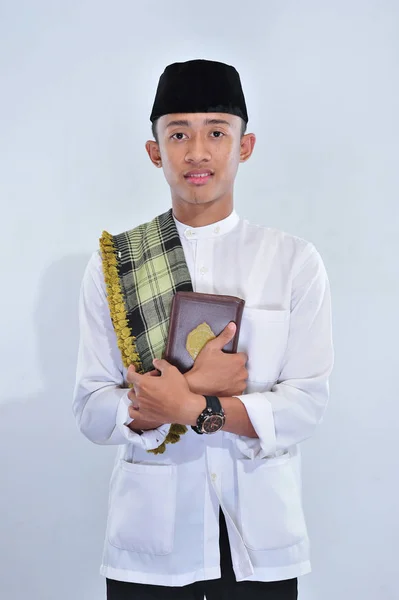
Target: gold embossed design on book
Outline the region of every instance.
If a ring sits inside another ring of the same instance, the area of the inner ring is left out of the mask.
[[[216,337],[211,328],[206,322],[203,322],[188,334],[186,344],[186,348],[191,357],[194,361],[197,357],[206,344],[208,342]]]

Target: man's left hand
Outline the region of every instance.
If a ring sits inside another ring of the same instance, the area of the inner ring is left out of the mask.
[[[178,423],[187,425],[195,424],[196,419],[205,406],[204,398],[191,392],[185,377],[178,369],[163,359],[154,359],[153,363],[155,368],[160,372],[160,376],[148,376],[136,373],[133,366],[129,367],[127,374],[127,381],[133,385],[135,396],[135,402],[142,418],[147,420],[158,421],[164,423]]]

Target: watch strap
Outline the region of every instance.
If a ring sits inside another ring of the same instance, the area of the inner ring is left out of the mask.
[[[212,412],[219,413],[223,412],[222,411],[222,407],[219,398],[215,396],[205,396],[206,402],[207,403],[206,408],[211,408]]]
[[[197,424],[195,426],[191,426],[191,429],[197,433],[203,435],[202,426],[203,419],[211,414],[218,414],[224,416],[224,411],[220,402],[219,398],[216,396],[211,396],[203,395],[206,400],[206,406],[204,410],[200,414],[197,420]],[[209,408],[212,411],[209,414]]]

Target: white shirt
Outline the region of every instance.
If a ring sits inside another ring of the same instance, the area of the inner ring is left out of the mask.
[[[312,244],[280,231],[250,224],[233,212],[226,219],[208,226],[193,228],[176,221],[192,281],[194,291],[238,296],[246,300],[238,349],[247,353],[249,377],[246,394],[239,396],[260,439],[252,439],[222,431],[212,435],[198,435],[189,429],[178,444],[168,445],[165,454],[153,455],[146,451],[161,444],[168,431],[167,425],[141,435],[134,434],[126,425],[129,421],[127,391],[122,386],[126,372],[122,364],[108,308],[100,255],[97,251],[92,257],[85,272],[80,299],[80,321],[81,335],[74,402],[74,412],[80,431],[95,443],[120,445],[110,484],[109,514],[101,573],[110,579],[180,587],[198,580],[220,578],[218,513],[221,505],[226,518],[236,580],[270,581],[296,577],[310,571],[309,546],[301,499],[300,458],[298,444],[311,436],[324,413],[328,398],[328,379],[333,365],[329,284],[322,260]]]

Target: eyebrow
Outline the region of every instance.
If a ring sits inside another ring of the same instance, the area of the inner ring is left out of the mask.
[[[166,128],[169,128],[175,126],[191,127],[191,122],[187,120],[172,120],[167,124]],[[227,125],[227,126],[231,127],[231,125],[227,120],[219,119],[207,119],[204,121],[204,125]]]

